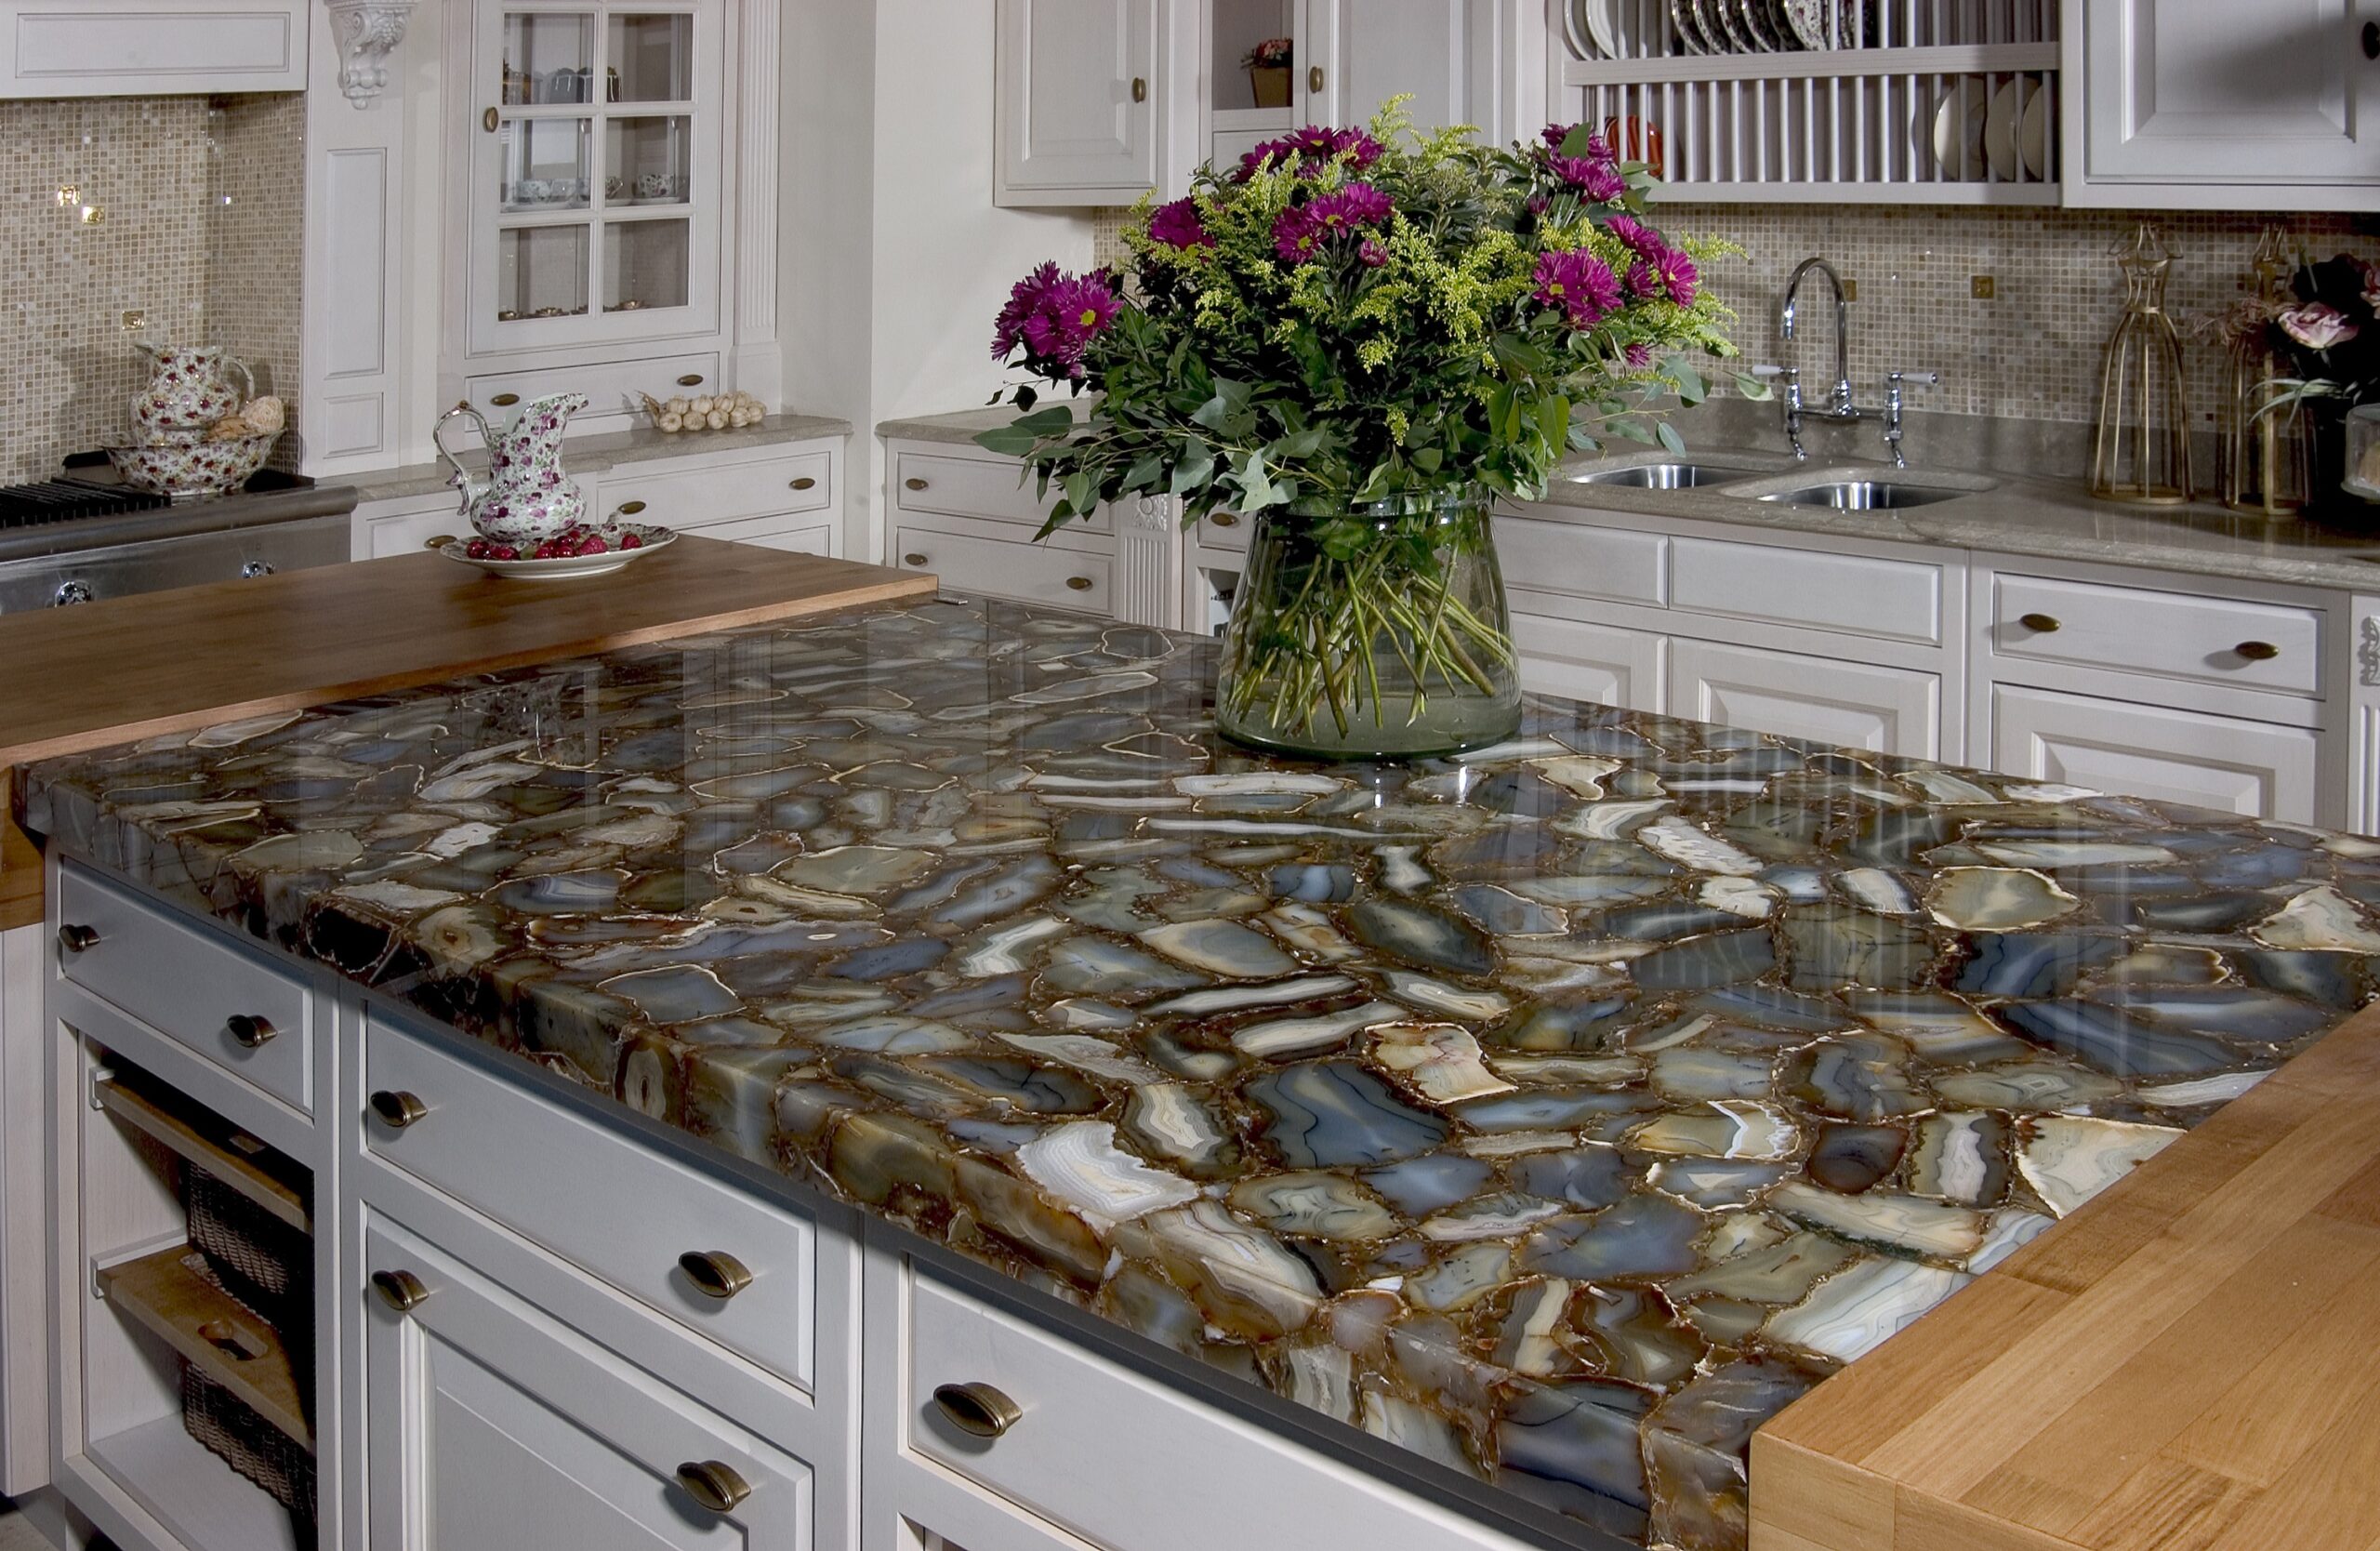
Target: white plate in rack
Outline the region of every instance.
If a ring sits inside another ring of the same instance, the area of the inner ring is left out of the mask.
[[[1590,35],[1597,47],[1608,58],[1620,58],[1621,54],[1612,11],[1612,0],[1580,0]]]
[[[1923,128],[1944,179],[1982,181],[1990,166],[1985,143],[1991,95],[1983,77],[1951,77],[1942,88],[1942,95],[1929,116],[1921,113],[1921,126],[1930,117],[1930,134]]]
[[[1984,144],[1993,177],[2002,181],[2016,181],[2020,165],[2030,179],[2043,179],[2046,166],[2046,109],[2042,83],[2031,75],[2016,75],[2003,84],[1992,95],[1984,133]]]
[[[450,559],[496,576],[521,579],[563,579],[592,577],[615,572],[667,547],[677,536],[673,530],[648,524],[621,524],[600,530],[613,545],[603,553],[542,559],[494,560],[470,557],[466,551],[466,540],[450,537],[436,545],[438,551]],[[617,538],[632,531],[640,539],[640,548],[623,550],[617,547]]]

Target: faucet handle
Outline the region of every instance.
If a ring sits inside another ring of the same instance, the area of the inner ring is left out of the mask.
[[[1904,384],[1926,386],[1937,386],[1942,381],[1940,373],[1931,370],[1897,369],[1887,371],[1884,375],[1884,380],[1890,384]]]
[[[1749,369],[1749,375],[1758,378],[1781,378],[1798,380],[1799,367],[1765,364],[1752,365]]]

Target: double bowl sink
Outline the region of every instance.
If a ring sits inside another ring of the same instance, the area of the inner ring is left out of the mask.
[[[1747,488],[1726,490],[1726,494],[1778,505],[1851,510],[1901,510],[1957,499],[1990,487],[1989,482],[1955,483],[1904,477],[1894,471],[1869,473],[1829,469],[1798,481],[1789,477],[1796,471],[1777,468],[1773,463],[1714,459],[1677,458],[1585,469],[1567,475],[1573,483],[1595,486],[1676,491],[1740,484]]]

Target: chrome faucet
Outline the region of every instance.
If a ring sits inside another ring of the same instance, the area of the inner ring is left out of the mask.
[[[1805,414],[1844,424],[1872,418],[1882,421],[1884,441],[1895,468],[1907,468],[1902,446],[1906,385],[1938,385],[1939,374],[1930,371],[1895,370],[1885,374],[1885,403],[1881,409],[1861,408],[1855,404],[1847,362],[1847,297],[1840,273],[1823,257],[1814,256],[1803,260],[1791,274],[1778,314],[1779,336],[1785,342],[1796,339],[1799,321],[1799,291],[1805,278],[1814,271],[1821,273],[1833,291],[1835,328],[1834,378],[1824,407],[1813,410],[1805,405],[1798,367],[1755,368],[1755,375],[1781,377],[1786,382],[1781,401],[1783,427],[1795,459],[1806,460],[1808,455],[1802,437]]]

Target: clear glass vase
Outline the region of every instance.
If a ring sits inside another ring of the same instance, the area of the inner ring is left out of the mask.
[[[1217,685],[1217,726],[1231,740],[1272,753],[1320,760],[1426,757],[1482,747],[1510,737],[1520,722],[1519,688],[1506,597],[1493,542],[1488,495],[1477,491],[1433,500],[1400,500],[1349,508],[1305,505],[1260,512],[1225,634]]]

